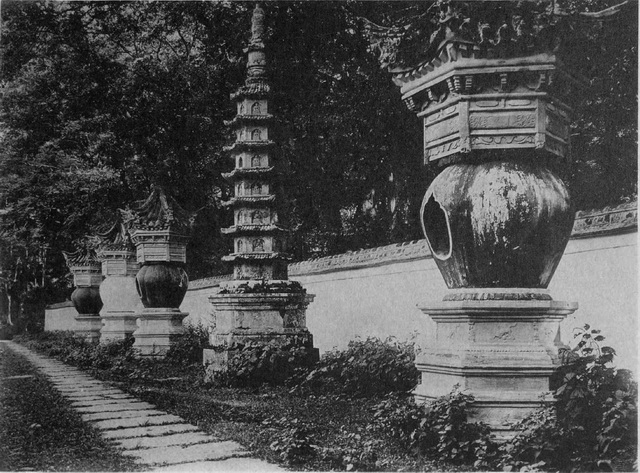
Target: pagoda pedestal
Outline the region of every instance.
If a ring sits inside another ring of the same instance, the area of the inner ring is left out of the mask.
[[[559,364],[558,350],[564,347],[560,335],[560,322],[578,308],[576,303],[550,300],[546,291],[504,289],[499,291],[467,292],[454,291],[444,299],[472,297],[468,300],[448,300],[419,306],[420,310],[436,322],[436,329],[429,339],[421,340],[422,349],[416,359],[416,366],[421,373],[422,383],[413,391],[417,401],[429,401],[448,394],[456,385],[476,399],[469,414],[470,421],[480,421],[489,425],[499,441],[514,436],[513,425],[540,407],[541,403],[554,401],[549,385],[550,377]]]
[[[305,348],[311,358],[317,360],[319,356],[318,350],[313,347],[313,337],[306,327],[306,309],[315,296],[307,294],[302,288],[289,281],[276,281],[263,283],[262,281],[236,281],[223,286],[222,293],[210,296],[209,300],[214,309],[215,326],[210,335],[210,342],[214,349],[203,350],[203,360],[207,373],[207,377],[211,378],[213,373],[226,371],[233,362],[233,357],[237,352],[237,347],[252,342],[267,344],[274,342],[281,345],[296,345]],[[238,292],[251,285],[259,288],[259,292]],[[290,292],[268,292],[269,290],[282,291],[283,287],[290,286]]]

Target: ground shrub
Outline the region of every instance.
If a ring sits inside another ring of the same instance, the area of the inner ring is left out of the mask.
[[[335,350],[325,353],[313,370],[306,372],[299,372],[292,382],[294,392],[319,394],[324,393],[342,394],[361,397],[373,397],[392,392],[405,392],[414,388],[419,380],[419,373],[414,364],[415,355],[413,342],[399,342],[393,338],[388,338],[384,341],[373,337],[363,340],[350,341],[346,350]]]
[[[374,421],[371,427],[399,441],[399,443],[415,453],[425,454],[432,458],[457,464],[472,464],[477,468],[488,468],[494,464],[497,454],[497,444],[491,440],[489,427],[482,423],[467,422],[468,411],[474,400],[472,396],[462,392],[456,387],[451,393],[428,403],[418,404],[411,395],[391,394],[374,408]]]
[[[599,347],[604,338],[599,332],[586,325],[575,333],[578,342],[572,350],[562,350],[563,363],[555,377],[557,402],[552,406],[546,406],[522,421],[518,427],[521,433],[504,446],[503,467],[513,470],[533,467],[546,470],[567,471],[611,471],[615,468],[637,469],[633,462],[637,455],[637,383],[633,381],[628,370],[618,370],[610,365],[616,353],[611,347]]]
[[[183,333],[175,337],[174,342],[167,352],[166,360],[176,363],[185,363],[189,364],[196,363],[202,363],[203,359],[203,349],[211,348],[209,341],[209,334],[207,329],[200,324],[196,326],[190,325],[186,325]]]
[[[212,347],[213,349],[227,352],[229,357],[227,370],[213,374],[213,384],[232,387],[258,386],[262,384],[277,385],[282,385],[297,372],[301,370],[308,370],[316,362],[316,355],[307,339],[303,337],[289,337],[285,341],[273,340],[267,343],[256,341],[249,341],[245,343],[234,343],[229,346]]]
[[[300,421],[298,418],[290,419],[285,416],[278,419],[271,417],[263,421],[262,425],[268,428],[272,425],[275,439],[271,442],[270,449],[278,454],[282,460],[291,465],[302,463],[310,457],[315,456],[317,447],[313,444],[309,426]]]

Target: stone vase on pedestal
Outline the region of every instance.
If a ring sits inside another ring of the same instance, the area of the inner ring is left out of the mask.
[[[154,188],[149,198],[132,211],[123,211],[125,224],[136,247],[137,261],[141,266],[135,278],[135,286],[143,306],[136,314],[136,329],[133,334],[135,341],[133,346],[142,357],[163,358],[179,334],[183,333],[182,320],[189,314],[178,310],[188,287],[188,278],[184,268],[186,261],[186,248],[188,237],[194,218],[194,214],[183,211],[173,199],[167,197],[162,188]]]
[[[97,254],[102,263],[102,272],[105,277],[100,289],[102,299],[104,304],[101,316],[103,324],[101,331],[100,342],[105,343],[127,339],[132,336],[137,327],[136,322],[137,317],[136,313],[142,309],[142,304],[136,290],[135,277],[140,265],[135,260],[135,248],[126,229],[119,218],[114,225],[106,232],[97,234],[101,241]]]
[[[552,401],[549,378],[559,364],[560,322],[577,309],[577,303],[554,301],[546,290],[570,237],[574,214],[567,189],[554,170],[565,161],[569,150],[569,93],[580,81],[568,74],[547,43],[536,44],[516,33],[510,42],[477,44],[461,38],[465,31],[456,29],[470,21],[452,4],[443,4],[439,24],[445,39],[420,65],[394,73],[394,82],[400,87],[406,105],[424,121],[424,163],[443,169],[426,191],[421,210],[423,230],[434,259],[450,291],[442,301],[424,303],[418,307],[436,323],[435,333],[424,334],[416,363],[423,380],[414,392],[417,399],[425,402],[447,394],[457,385],[476,398],[469,417],[487,423],[500,439],[513,436],[513,424],[539,407],[542,400]],[[517,5],[513,24],[517,26]],[[484,33],[493,26],[486,23]]]
[[[100,264],[93,250],[85,249],[80,249],[73,253],[63,252],[67,264],[73,275],[75,289],[71,296],[71,300],[78,314],[75,318],[75,322],[73,330],[75,334],[92,343],[99,342],[102,323],[99,313],[103,306],[99,288],[103,280]]]

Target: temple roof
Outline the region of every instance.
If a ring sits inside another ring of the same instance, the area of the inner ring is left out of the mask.
[[[194,222],[196,213],[185,211],[172,197],[167,196],[163,188],[156,186],[146,200],[137,202],[134,209],[121,210],[123,220],[126,227],[134,230],[167,230],[187,234],[190,232]]]

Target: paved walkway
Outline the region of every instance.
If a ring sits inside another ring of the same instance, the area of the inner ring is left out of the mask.
[[[71,406],[82,415],[82,419],[100,431],[103,437],[112,441],[122,448],[124,454],[135,458],[136,463],[146,466],[152,471],[251,471],[285,471],[280,468],[261,460],[250,458],[250,453],[235,441],[221,441],[201,431],[178,416],[168,414],[128,394],[63,363],[38,354],[19,344],[3,341],[7,347],[25,357],[42,373],[46,375],[63,396],[71,402]]]

